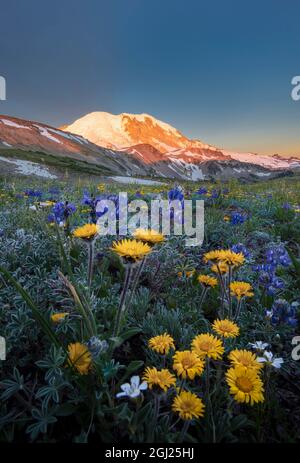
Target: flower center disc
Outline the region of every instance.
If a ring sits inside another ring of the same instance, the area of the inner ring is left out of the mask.
[[[246,393],[250,392],[252,389],[252,385],[251,381],[247,378],[245,377],[241,377],[236,380],[236,383],[239,389]]]

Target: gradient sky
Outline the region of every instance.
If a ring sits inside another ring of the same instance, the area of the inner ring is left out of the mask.
[[[0,113],[36,120],[57,126],[68,123],[91,111],[148,113],[173,125],[187,135],[229,149],[267,153],[300,154],[300,101],[296,102],[291,99],[291,78],[300,74],[300,0],[254,0],[250,1],[232,0],[92,0],[53,0],[49,2],[37,0],[9,0],[1,8],[0,51],[0,74],[7,80],[7,101],[0,101]]]

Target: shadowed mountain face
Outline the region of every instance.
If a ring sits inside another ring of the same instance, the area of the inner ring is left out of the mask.
[[[75,160],[93,166],[100,166],[104,174],[111,174],[141,176],[155,176],[198,181],[207,178],[229,178],[233,177],[248,178],[270,178],[279,173],[300,169],[300,161],[296,159],[285,159],[278,156],[262,156],[252,153],[235,153],[223,150],[204,143],[199,140],[190,140],[173,127],[148,115],[137,115],[123,114],[116,116],[106,113],[91,113],[62,130],[40,123],[7,116],[0,116],[0,153],[9,156],[9,152],[16,149],[36,153],[36,162],[42,161],[40,153],[45,153],[62,160]]]
[[[90,142],[81,136],[69,133],[44,124],[6,116],[0,116],[0,153],[3,152],[9,155],[9,151],[13,149],[35,152],[37,153],[36,161],[40,161],[38,153],[43,153],[50,154],[63,159],[69,158],[89,164],[102,166],[107,173],[132,175],[145,175],[149,174],[150,169],[144,166],[144,164],[133,158],[129,155],[124,155],[115,151],[100,147]]]

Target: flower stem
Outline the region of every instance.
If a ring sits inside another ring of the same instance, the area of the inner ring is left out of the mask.
[[[200,297],[199,306],[199,311],[201,311],[202,307],[203,304],[207,293],[208,292],[208,288],[206,287],[204,287]]]
[[[206,400],[208,412],[210,416],[212,425],[213,443],[215,443],[216,442],[215,425],[213,413],[211,398],[210,393],[210,358],[206,356]]]
[[[241,309],[241,304],[242,306],[241,302],[242,302],[240,298],[238,301],[236,313],[234,319],[234,321],[237,321],[240,315]]]
[[[185,384],[185,378],[182,378],[180,383],[179,390],[179,394],[180,394]]]
[[[151,442],[153,442],[154,438],[154,432],[157,426],[158,416],[159,416],[160,404],[161,396],[158,394],[154,394],[154,416],[152,429],[151,434]]]
[[[93,274],[94,255],[94,240],[88,242],[88,272],[87,277],[88,285],[89,289],[91,286]]]
[[[232,301],[230,287],[231,282],[232,278],[232,267],[233,266],[229,265],[228,282],[228,296],[229,310],[228,315],[230,320],[231,319],[232,313]]]
[[[179,443],[185,442],[184,441],[185,436],[190,424],[190,421],[188,420],[187,419],[184,423],[184,424],[181,431],[179,439]]]
[[[129,287],[131,279],[132,271],[132,267],[133,266],[130,265],[126,266],[125,280],[124,285],[124,286],[122,291],[119,305],[114,329],[113,336],[118,336],[120,327],[120,324],[123,312],[125,309],[125,305],[126,297]]]
[[[132,287],[129,298],[127,304],[127,308],[129,308],[131,303],[137,286],[140,276],[145,264],[146,258],[144,257],[140,263],[136,271],[135,277],[134,278]]]

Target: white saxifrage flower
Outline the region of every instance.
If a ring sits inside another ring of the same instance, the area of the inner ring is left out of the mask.
[[[260,351],[264,351],[269,345],[268,343],[264,343],[263,341],[257,341],[254,343],[249,343],[250,346],[254,349]]]
[[[116,398],[125,397],[134,398],[138,397],[141,393],[141,391],[146,390],[148,386],[147,385],[146,381],[140,383],[140,377],[138,376],[132,376],[130,382],[131,383],[124,383],[121,387],[122,392],[116,394]]]
[[[264,351],[263,356],[257,358],[257,361],[261,363],[265,363],[277,369],[280,369],[282,364],[284,363],[283,359],[279,357],[276,358],[271,351]]]

